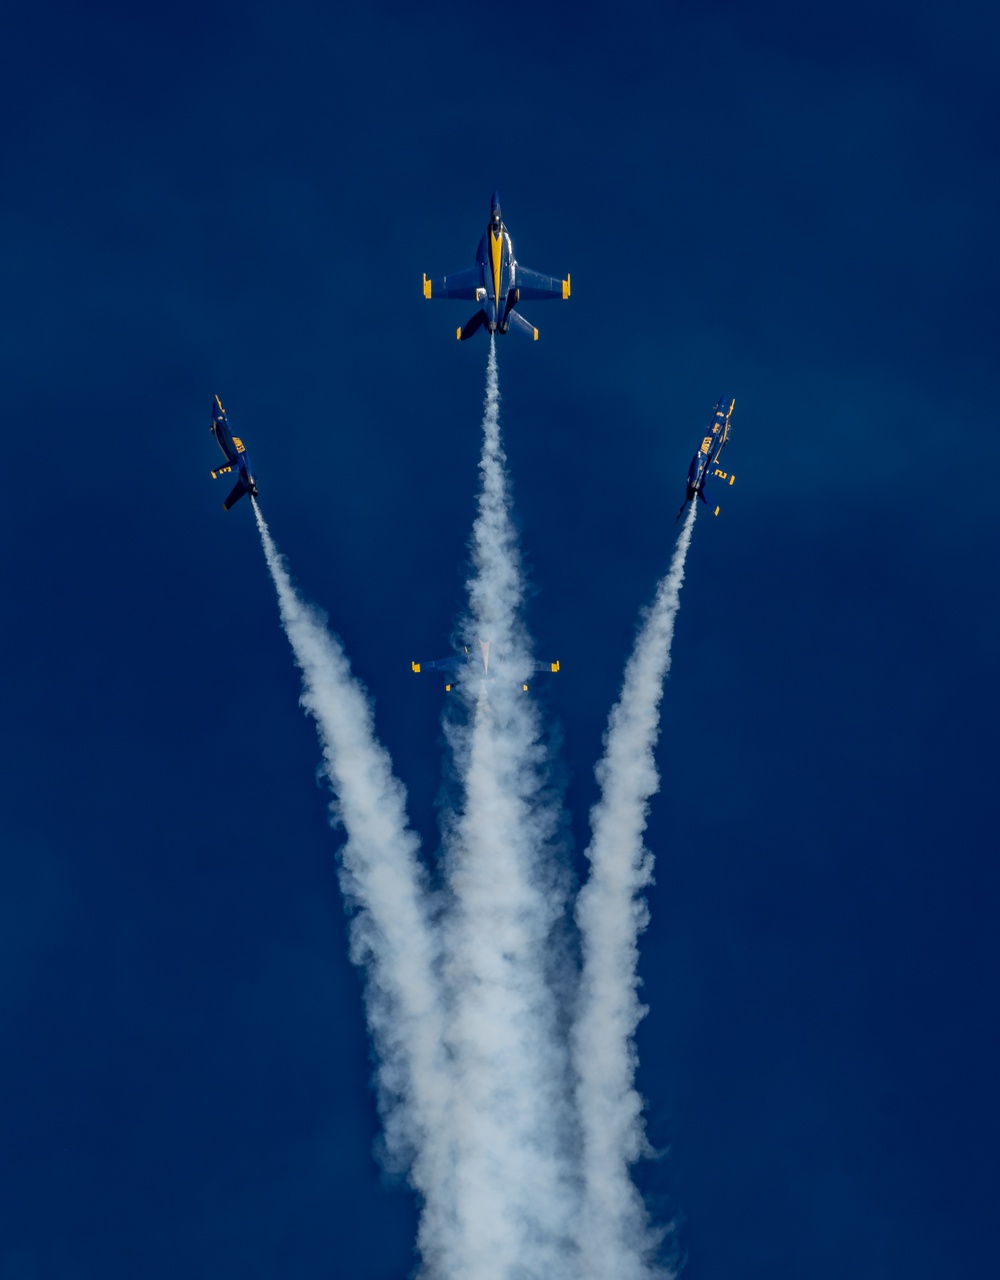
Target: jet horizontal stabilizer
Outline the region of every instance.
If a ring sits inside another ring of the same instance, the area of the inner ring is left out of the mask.
[[[487,320],[486,314],[484,310],[480,310],[467,322],[465,326],[457,330],[456,336],[458,340],[465,341],[479,330]]]
[[[230,493],[223,504],[226,511],[230,510],[237,501],[249,491],[247,487],[241,478]]]
[[[718,516],[720,509],[715,486],[710,487],[704,482],[698,491],[698,495],[711,511],[713,515]]]
[[[538,330],[533,326],[516,310],[512,310],[509,315],[509,326],[515,331],[532,340],[538,341]]]

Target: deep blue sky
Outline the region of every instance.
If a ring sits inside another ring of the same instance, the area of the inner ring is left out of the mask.
[[[208,410],[217,391],[256,462],[264,512],[303,592],[325,608],[376,703],[377,726],[410,792],[412,817],[434,854],[440,772],[439,688],[410,674],[410,658],[443,654],[459,607],[474,493],[487,342],[455,343],[462,305],[424,303],[419,280],[471,260],[496,186],[521,261],[573,279],[572,301],[526,308],[542,339],[500,344],[503,416],[540,654],[563,663],[543,698],[564,739],[561,757],[577,848],[583,848],[600,738],[641,609],[667,565],[687,463],[719,395],[737,397],[730,461],[739,478],[718,521],[698,521],[678,623],[649,838],[658,866],[642,960],[649,1015],[638,1042],[651,1141],[669,1153],[640,1172],[655,1211],[679,1215],[690,1280],[998,1275],[995,787],[997,246],[998,20],[993,5],[842,4],[819,17],[789,3],[355,7],[294,3],[36,5],[8,18],[0,48],[3,192],[0,201],[3,647],[0,710],[0,1280],[252,1277],[403,1278],[412,1264],[415,1209],[407,1190],[382,1178],[358,975],[349,963],[314,732],[297,707],[298,686],[247,502],[224,516]]]

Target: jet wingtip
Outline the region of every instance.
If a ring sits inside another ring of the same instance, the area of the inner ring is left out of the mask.
[[[571,295],[571,280],[570,273],[567,273],[567,277],[562,282],[562,296],[563,300],[569,299]]]
[[[432,281],[428,279],[425,273],[423,275],[423,296],[427,299],[432,299]]]

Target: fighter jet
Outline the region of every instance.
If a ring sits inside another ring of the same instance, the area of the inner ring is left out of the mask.
[[[724,400],[720,399],[717,403],[709,429],[692,461],[687,479],[686,496],[677,514],[675,521],[679,519],[687,504],[697,495],[713,509],[713,515],[718,515],[719,507],[706,489],[706,476],[712,475],[712,494],[722,485],[733,485],[736,475],[731,475],[717,466],[719,457],[730,435],[730,420],[736,400],[732,400],[727,411],[724,407]]]
[[[226,414],[217,395],[212,408],[212,422],[210,428],[221,448],[227,460],[228,464],[211,471],[212,479],[232,473],[235,467],[238,474],[237,483],[224,502],[224,509],[228,511],[243,495],[248,493],[254,498],[258,496],[256,481],[250,469],[250,462],[242,440],[231,433]]]
[[[411,662],[412,672],[419,674],[424,670],[445,672],[447,677],[446,692],[451,692],[457,681],[457,675],[463,666],[467,665],[471,667],[479,665],[472,652],[468,647],[464,647],[462,654],[457,654],[447,658],[436,659],[423,662]],[[498,663],[494,663],[494,669],[490,670],[490,641],[479,642],[481,667],[480,675],[488,680],[496,678]],[[561,663],[556,661],[549,663],[535,662],[532,668],[534,672],[559,672]],[[528,691],[528,685],[524,682],[521,690]]]
[[[491,333],[506,333],[510,327],[537,341],[538,331],[515,309],[521,301],[570,297],[570,276],[563,280],[546,276],[520,266],[514,258],[510,235],[502,219],[498,192],[494,192],[491,203],[491,217],[477,251],[475,265],[438,279],[423,278],[424,298],[447,298],[478,302],[482,306],[463,327],[456,330],[456,338],[464,341],[483,326]]]

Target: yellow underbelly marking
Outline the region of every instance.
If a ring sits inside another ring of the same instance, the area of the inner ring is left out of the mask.
[[[500,305],[500,286],[502,255],[502,232],[498,235],[494,235],[491,230],[490,254],[495,287],[494,291],[498,312]]]

